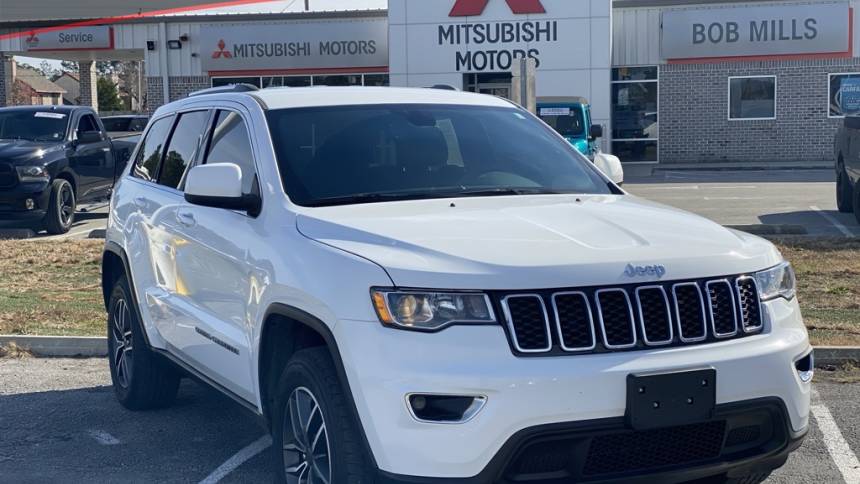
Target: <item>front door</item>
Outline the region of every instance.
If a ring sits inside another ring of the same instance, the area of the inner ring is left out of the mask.
[[[75,144],[69,158],[70,166],[78,176],[78,201],[81,202],[107,196],[113,184],[114,179],[115,163],[110,141],[101,130],[93,114],[84,114],[79,118],[74,134]],[[80,133],[100,133],[101,140],[94,142],[85,142],[80,139]]]
[[[173,329],[178,337],[171,342],[192,364],[200,366],[209,377],[248,401],[255,401],[251,333],[257,313],[261,288],[271,276],[259,254],[265,250],[266,228],[261,221],[246,213],[225,209],[192,205],[184,201],[177,211],[176,240],[180,241],[173,254],[173,266],[175,270],[175,292],[171,297],[171,303],[191,324]],[[239,165],[243,175],[243,193],[257,191],[255,183],[256,171],[247,125],[239,111],[223,109],[216,112],[207,152],[201,161],[205,163],[233,163]]]

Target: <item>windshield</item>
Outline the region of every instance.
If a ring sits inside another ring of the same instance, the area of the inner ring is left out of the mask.
[[[373,105],[366,106],[324,107],[272,110],[267,115],[285,188],[292,201],[300,205],[315,206],[426,198],[559,193],[612,193],[607,183],[595,173],[586,159],[532,116],[515,108],[435,105]]]
[[[584,137],[586,129],[581,110],[579,109],[567,107],[543,107],[539,109],[539,117],[546,123],[563,136],[568,137]]]
[[[62,113],[46,111],[14,111],[0,112],[0,139],[17,139],[33,141],[59,141],[65,138],[68,117]]]

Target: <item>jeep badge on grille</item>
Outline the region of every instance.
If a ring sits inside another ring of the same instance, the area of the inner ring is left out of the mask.
[[[659,279],[665,275],[666,271],[665,267],[661,265],[635,266],[632,264],[628,264],[625,269],[624,274],[628,277],[636,277],[655,276]]]

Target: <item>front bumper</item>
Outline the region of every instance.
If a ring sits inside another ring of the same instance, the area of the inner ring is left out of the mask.
[[[0,225],[16,225],[21,223],[41,221],[45,217],[50,201],[50,192],[49,185],[41,183],[21,183],[11,188],[0,189]],[[34,201],[34,209],[27,209],[26,202],[27,198]]]
[[[459,484],[503,484],[519,482],[540,482],[546,484],[559,484],[571,482],[608,483],[679,483],[720,475],[739,477],[764,475],[784,464],[789,454],[801,445],[807,431],[795,432],[791,430],[783,401],[773,398],[719,405],[712,421],[679,427],[637,432],[627,429],[624,418],[612,418],[541,426],[520,431],[508,441],[479,475],[466,479],[456,479]],[[382,472],[381,481],[390,484],[427,484],[453,482],[448,479],[399,475]]]
[[[623,418],[626,408],[626,378],[631,373],[665,372],[710,367],[717,371],[717,405],[747,402],[764,398],[782,402],[786,432],[796,436],[807,430],[811,386],[800,380],[793,362],[811,350],[796,301],[776,300],[763,305],[767,322],[766,333],[741,339],[708,344],[628,352],[570,356],[519,358],[514,356],[501,326],[455,327],[431,334],[392,330],[372,322],[341,321],[333,328],[361,422],[378,468],[389,475],[463,479],[480,477],[518,433],[543,426]],[[487,396],[486,406],[472,420],[462,424],[438,424],[417,422],[407,409],[405,396],[412,393],[426,393]]]

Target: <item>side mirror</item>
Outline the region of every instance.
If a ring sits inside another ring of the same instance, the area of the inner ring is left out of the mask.
[[[620,159],[613,155],[599,152],[594,155],[594,165],[609,178],[614,184],[621,186],[624,181],[624,171]]]
[[[238,165],[230,163],[217,163],[197,166],[189,171],[185,184],[185,198],[187,202],[197,205],[225,209],[245,211],[254,216],[260,213],[261,201],[259,195],[242,195],[242,172]]]
[[[101,131],[77,131],[77,140],[79,144],[88,144],[97,143],[103,141],[103,137]]]
[[[602,125],[591,125],[589,133],[589,137],[593,140],[597,139],[602,138],[604,134]]]

